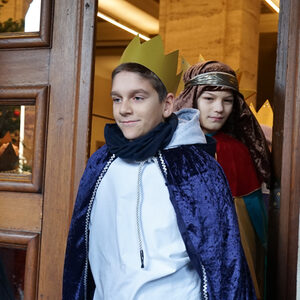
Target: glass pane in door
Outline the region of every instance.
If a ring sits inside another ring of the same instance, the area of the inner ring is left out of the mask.
[[[42,0],[0,0],[0,36],[4,37],[7,35],[11,36],[14,32],[17,36],[18,33],[31,32],[39,32],[40,30],[41,1]]]
[[[7,248],[3,246],[0,246],[0,300],[24,300],[24,280],[26,257],[26,249],[20,248]]]
[[[33,160],[34,131],[35,129],[35,105],[0,105],[0,174],[21,174],[25,176],[31,177],[32,172]]]

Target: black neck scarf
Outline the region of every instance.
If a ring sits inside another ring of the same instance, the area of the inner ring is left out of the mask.
[[[163,122],[159,123],[156,127],[146,134],[145,135],[133,140],[126,139],[117,124],[106,124],[104,132],[106,143],[108,148],[110,152],[121,158],[136,161],[142,161],[155,155],[158,151],[163,149],[168,145],[171,140],[176,129],[178,124],[178,120],[177,115],[173,114]]]

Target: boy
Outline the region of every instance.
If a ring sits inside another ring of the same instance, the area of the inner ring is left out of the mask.
[[[177,52],[164,56],[161,38],[158,36],[141,45],[137,36],[126,49],[121,59],[121,64],[112,72],[112,88],[113,112],[116,124],[107,125],[105,129],[106,144],[91,157],[81,181],[74,210],[68,241],[65,265],[63,299],[123,300],[198,299],[256,299],[248,269],[241,246],[237,222],[230,191],[222,170],[213,158],[203,151],[206,141],[199,124],[199,114],[197,110],[189,109],[173,114],[173,102],[180,75],[176,75],[177,65]]]

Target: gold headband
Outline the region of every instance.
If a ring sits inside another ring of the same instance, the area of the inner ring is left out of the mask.
[[[228,87],[237,91],[239,91],[237,78],[235,76],[228,73],[222,72],[207,72],[209,73],[204,73],[197,75],[185,83],[185,88],[187,88],[191,86],[201,85],[218,86],[224,86]]]

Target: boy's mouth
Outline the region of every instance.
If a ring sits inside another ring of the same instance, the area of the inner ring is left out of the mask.
[[[120,121],[121,124],[126,126],[127,125],[133,125],[137,123],[139,121],[137,120],[127,120],[125,121]]]
[[[219,122],[223,120],[223,117],[210,117],[208,118],[214,121]]]

